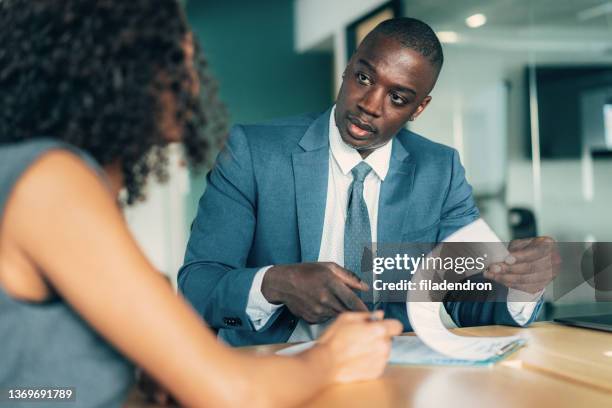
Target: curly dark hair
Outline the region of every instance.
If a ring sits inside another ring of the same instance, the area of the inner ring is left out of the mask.
[[[207,149],[211,143],[220,144],[226,132],[225,110],[216,97],[216,83],[206,72],[206,64],[194,39],[195,62],[187,61],[184,44],[190,33],[181,4],[173,0],[0,0],[0,144],[46,136],[67,142],[88,152],[103,166],[120,161],[127,193],[127,205],[143,197],[143,186],[149,174],[153,173],[161,180],[166,179],[167,145],[162,120],[167,104],[162,104],[162,95],[170,94],[181,130],[184,149],[189,163],[195,167],[207,162]],[[202,95],[194,94],[194,81],[198,81]]]

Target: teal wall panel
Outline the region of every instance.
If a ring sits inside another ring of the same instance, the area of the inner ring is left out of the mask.
[[[332,88],[333,62],[331,53],[318,53],[296,54],[293,45],[294,41],[293,2],[289,0],[266,0],[262,1],[228,0],[224,1],[192,0],[187,4],[187,15],[195,33],[199,39],[213,74],[219,81],[221,99],[227,104],[232,123],[256,122],[273,118],[326,109],[333,100]]]

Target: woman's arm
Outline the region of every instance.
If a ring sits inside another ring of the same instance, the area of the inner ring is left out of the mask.
[[[68,303],[105,338],[164,385],[185,405],[222,406],[247,404],[251,406],[290,405],[303,401],[323,386],[335,381],[369,378],[380,375],[389,346],[389,336],[399,331],[395,323],[365,324],[362,316],[344,318],[338,335],[331,334],[324,345],[298,358],[267,357],[263,358],[241,355],[219,344],[200,319],[185,302],[178,298],[164,279],[146,259],[133,239],[113,198],[96,175],[77,158],[70,153],[58,151],[47,154],[31,167],[17,184],[6,207],[3,231],[25,254]],[[349,342],[355,335],[361,340]],[[352,346],[345,352],[347,342]],[[361,367],[365,363],[371,367]]]

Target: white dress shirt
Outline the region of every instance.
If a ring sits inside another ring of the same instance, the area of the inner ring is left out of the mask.
[[[393,140],[375,150],[364,160],[356,150],[344,143],[336,126],[334,114],[335,106],[331,111],[329,123],[329,141],[330,149],[327,197],[324,222],[318,261],[323,262],[334,262],[343,267],[344,261],[344,231],[349,187],[353,179],[351,169],[362,161],[366,162],[373,170],[365,177],[363,194],[369,214],[372,237],[372,242],[376,242],[378,210],[380,187],[388,172]],[[264,275],[271,266],[267,266],[260,269],[255,276],[249,294],[246,311],[255,329],[259,330],[266,324],[275,311],[284,305],[275,305],[268,302],[260,291]],[[305,341],[316,339],[320,334],[330,323],[310,325],[301,319],[289,339],[290,342]],[[508,302],[508,310],[518,324],[523,325],[531,318],[536,302]]]

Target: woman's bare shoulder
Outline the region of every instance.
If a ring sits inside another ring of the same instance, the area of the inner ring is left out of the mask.
[[[69,150],[53,149],[41,155],[24,173],[17,182],[9,199],[20,206],[49,208],[55,202],[64,202],[69,199],[81,199],[87,202],[87,197],[92,194],[110,196],[110,191],[96,170],[82,158]]]

